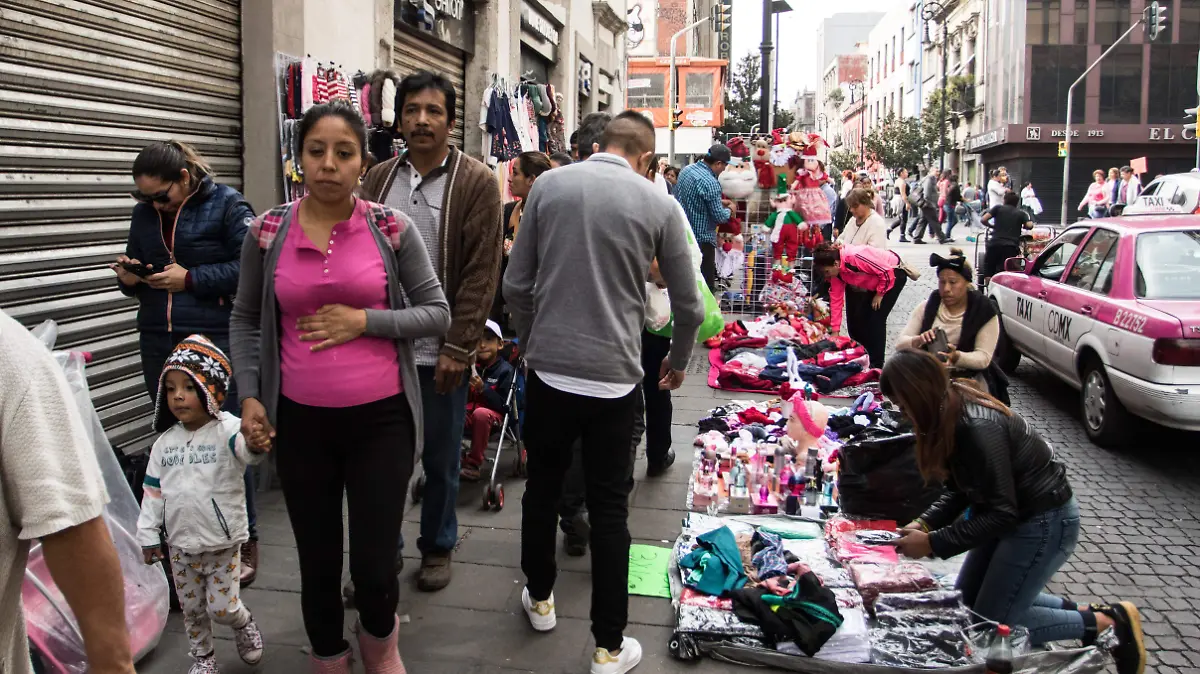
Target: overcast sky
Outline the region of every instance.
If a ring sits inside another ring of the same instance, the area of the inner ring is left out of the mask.
[[[817,0],[792,0],[793,6],[804,6],[803,10],[780,14],[781,46],[776,45],[779,77],[779,99],[783,105],[790,105],[798,92],[807,88],[816,91],[824,64],[817,63],[816,44],[818,29],[824,19],[851,6],[854,12],[888,11],[910,0],[858,0],[847,4]],[[748,52],[758,53],[762,39],[762,0],[735,0],[733,16],[732,62],[734,66]]]

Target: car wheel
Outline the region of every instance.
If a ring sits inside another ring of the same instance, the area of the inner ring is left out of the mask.
[[[1119,444],[1126,439],[1132,421],[1128,412],[1115,394],[1103,365],[1098,359],[1092,358],[1085,364],[1082,375],[1081,398],[1081,409],[1085,430],[1090,440],[1096,444],[1105,447],[1111,447]]]
[[[997,309],[997,316],[999,324],[999,334],[996,346],[993,355],[993,359],[1005,374],[1012,375],[1020,364],[1021,354],[1008,336],[1003,326],[1003,320]]]

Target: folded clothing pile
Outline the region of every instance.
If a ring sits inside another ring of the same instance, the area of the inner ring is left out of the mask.
[[[935,588],[937,584],[929,570],[919,563],[911,562],[884,564],[853,562],[850,566],[851,577],[863,598],[864,604],[869,611],[873,608],[877,598],[883,594],[917,592]]]

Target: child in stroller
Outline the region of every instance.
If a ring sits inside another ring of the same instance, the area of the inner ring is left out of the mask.
[[[485,460],[485,453],[492,430],[500,425],[509,409],[508,398],[510,390],[514,383],[515,373],[514,366],[500,356],[503,340],[500,328],[495,321],[487,320],[485,332],[477,352],[477,369],[482,367],[482,372],[473,371],[470,381],[470,390],[465,421],[466,430],[471,438],[470,450],[462,462],[461,479],[475,482],[480,479],[480,470]]]

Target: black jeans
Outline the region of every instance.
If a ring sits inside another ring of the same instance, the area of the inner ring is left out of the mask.
[[[572,535],[578,533],[577,521],[581,517],[586,517],[586,487],[583,466],[581,440],[576,440],[570,447],[571,459],[564,478],[562,493],[558,506],[558,512],[560,520],[560,527],[565,534]]]
[[[163,367],[174,348],[191,334],[186,332],[168,333],[140,332],[139,337],[139,346],[144,378],[147,391],[153,403],[157,404],[158,386]],[[253,468],[248,467],[244,475],[244,480],[249,538],[254,541],[258,540],[256,525],[255,487]],[[222,410],[240,417],[236,388],[231,378]],[[231,358],[228,333],[207,333],[206,335],[227,357]]]
[[[411,411],[404,393],[375,402],[347,408],[324,408],[301,405],[281,396],[277,417],[277,467],[297,547],[301,582],[301,604],[306,632],[316,656],[332,657],[346,650],[341,589],[343,534],[343,492],[348,505],[349,525],[350,575],[355,587],[355,603],[363,629],[381,639],[393,631],[399,592],[395,563],[407,488],[413,469],[415,431]]]
[[[883,297],[879,309],[873,309],[871,305],[874,296],[872,292],[858,292],[847,290],[846,295],[847,329],[850,336],[867,349],[871,368],[879,368],[883,366],[886,349],[886,329],[887,319],[908,279],[905,273],[897,269],[895,273],[896,278],[893,286]],[[857,296],[852,305],[851,296]]]
[[[673,410],[670,390],[659,390],[660,371],[663,361],[670,354],[671,338],[656,335],[644,330],[642,337],[642,366],[645,373],[641,388],[644,401],[644,423],[647,445],[646,455],[649,463],[661,462],[666,456],[671,447],[671,427]],[[634,450],[640,437],[634,440]]]
[[[716,274],[715,251],[715,243],[703,242],[699,242],[698,245],[702,254],[701,271],[703,277],[711,292],[716,292]]]
[[[611,650],[620,648],[628,614],[628,575],[630,536],[628,528],[628,499],[632,486],[633,457],[628,448],[633,431],[637,389],[617,399],[602,399],[571,394],[549,387],[532,370],[528,378],[524,434],[528,458],[528,475],[522,513],[522,568],[532,600],[546,600],[552,593],[557,573],[555,549],[558,504],[570,458],[569,448],[581,438],[585,488],[591,528],[592,592],[591,612],[592,630],[597,646]]]
[[[990,277],[1003,270],[1004,263],[1008,258],[1020,256],[1020,249],[1016,244],[1004,243],[989,243],[985,249],[985,256],[983,265],[978,274],[978,282],[981,286],[985,279]]]

